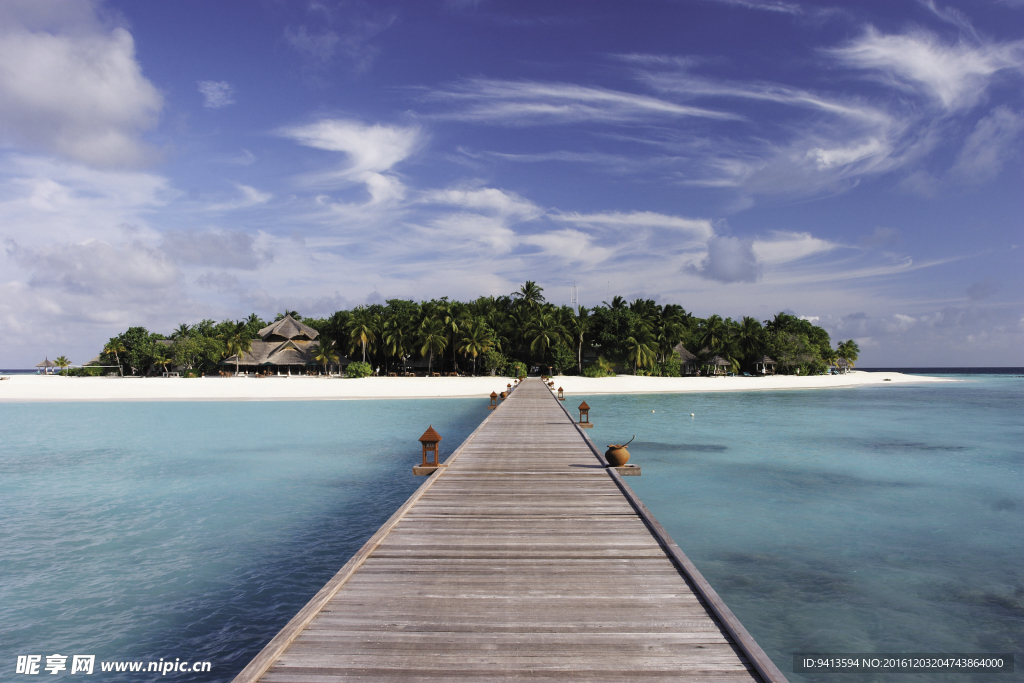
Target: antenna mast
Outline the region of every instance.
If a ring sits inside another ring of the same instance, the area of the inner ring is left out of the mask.
[[[570,304],[573,308],[577,307],[579,303],[578,289],[575,279],[571,289]]]

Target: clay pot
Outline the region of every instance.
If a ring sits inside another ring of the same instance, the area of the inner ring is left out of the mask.
[[[608,449],[605,453],[605,456],[611,467],[619,467],[625,465],[628,461],[630,457],[630,453],[624,445],[609,445]]]
[[[626,464],[630,458],[630,454],[627,448],[628,444],[632,442],[636,435],[625,444],[608,445],[608,449],[604,454],[611,467],[620,467]]]
[[[500,397],[503,401],[506,397],[507,399],[507,392],[504,392],[504,391],[500,393]]]

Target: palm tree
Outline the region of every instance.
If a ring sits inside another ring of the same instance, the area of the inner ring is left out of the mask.
[[[318,352],[314,359],[322,365],[323,365],[326,371],[327,367],[332,361],[336,363],[339,359],[339,355],[336,350],[336,346],[334,340],[327,338],[320,340]]]
[[[858,358],[859,354],[859,347],[855,341],[851,339],[844,342],[839,342],[837,350],[839,358],[845,359],[851,368],[854,367],[855,362]]]
[[[628,308],[625,300],[622,296],[616,295],[610,305],[606,300],[601,303],[606,307],[612,310],[618,310]]]
[[[655,344],[655,337],[647,327],[640,326],[632,336],[628,337],[625,341],[627,352],[627,360],[634,362],[634,374],[642,367],[649,367],[655,364],[657,356]]]
[[[566,336],[566,331],[552,311],[541,310],[533,319],[527,333],[530,340],[530,352],[542,361],[548,350],[552,347],[563,341]]]
[[[463,335],[459,345],[459,352],[463,354],[472,356],[473,360],[473,374],[476,375],[476,361],[478,356],[486,352],[492,348],[493,344],[492,336],[490,331],[484,323],[481,317],[463,326]]]
[[[570,312],[568,319],[568,326],[577,345],[578,349],[578,371],[582,376],[582,348],[585,336],[590,330],[592,322],[589,309],[583,306],[579,306],[575,316]]]
[[[57,358],[56,358],[54,362],[60,369],[59,373],[63,374],[66,368],[71,365],[70,361],[67,357],[63,355]]]
[[[185,338],[189,336],[193,329],[187,324],[182,323],[178,327],[170,336],[170,338],[176,340]]]
[[[706,349],[712,353],[717,353],[722,346],[726,339],[728,330],[722,318],[716,314],[714,314],[705,319],[701,325],[699,345],[702,349]]]
[[[421,356],[429,353],[428,370],[428,376],[432,371],[432,360],[434,353],[439,353],[443,352],[447,345],[447,338],[443,323],[439,320],[432,318],[425,318],[421,326],[419,339]]]
[[[738,331],[737,338],[740,354],[750,362],[750,359],[763,355],[764,343],[764,330],[759,321],[751,317],[747,316],[742,319]]]
[[[116,355],[114,356],[119,368],[119,375],[123,377],[123,369],[119,357],[119,353],[126,353],[127,350],[124,344],[119,339],[115,338],[109,341],[103,349],[104,353]]]
[[[166,373],[167,366],[173,363],[173,359],[168,352],[168,348],[159,344],[155,350],[154,364],[161,366]]]
[[[367,344],[371,344],[376,340],[377,326],[377,320],[367,309],[360,307],[355,310],[349,325],[350,328],[349,332],[352,349],[355,349],[357,345],[362,347],[362,361],[366,363],[366,350]]]
[[[545,302],[545,298],[542,293],[544,290],[533,281],[528,280],[520,288],[519,292],[514,292],[512,296],[516,298],[529,307],[534,308]]]
[[[384,344],[384,349],[386,354],[394,357],[403,358],[407,355],[404,321],[393,317],[384,322],[382,333],[382,340]]]
[[[822,361],[827,364],[830,368],[835,366],[839,358],[839,354],[837,350],[830,348],[826,351],[821,351],[821,357]]]
[[[246,322],[236,322],[234,329],[224,335],[225,348],[224,353],[225,357],[235,356],[236,362],[236,376],[239,371],[240,358],[242,354],[251,351],[253,342],[252,338],[248,336]]]

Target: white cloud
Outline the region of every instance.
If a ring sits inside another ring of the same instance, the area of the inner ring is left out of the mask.
[[[751,248],[758,262],[768,265],[775,265],[787,263],[834,250],[840,245],[814,237],[809,233],[805,233],[774,231],[768,239],[760,238],[753,241]]]
[[[568,228],[521,237],[523,243],[538,247],[545,256],[556,259],[560,262],[577,263],[583,263],[593,267],[616,256],[616,250],[596,244],[590,235],[575,229]]]
[[[197,81],[198,90],[204,96],[204,107],[208,108],[217,109],[222,108],[234,103],[234,89],[228,82],[222,81],[207,81]]]
[[[934,34],[920,29],[903,34],[883,34],[870,25],[863,35],[843,47],[830,50],[831,54],[850,66],[879,72],[892,84],[922,91],[939,102],[947,111],[973,106],[981,97],[995,75],[1004,70],[1021,70],[1024,66],[1024,40],[1005,43],[987,42],[975,45],[961,41],[955,44],[944,43]]]
[[[398,178],[385,172],[412,154],[423,141],[418,127],[385,126],[380,124],[366,125],[355,121],[338,119],[326,119],[307,125],[281,129],[281,134],[303,145],[318,149],[346,153],[351,163],[339,172],[325,174],[316,179],[319,184],[339,180],[364,183],[373,203],[382,203],[396,200],[404,196],[405,188]]]
[[[497,213],[495,214],[526,220],[533,219],[543,215],[544,211],[532,202],[525,199],[518,194],[494,188],[484,188],[468,189],[450,188],[452,189],[430,191],[423,194],[423,201],[427,203],[452,205],[473,210]]]
[[[132,166],[153,158],[153,150],[142,140],[142,133],[155,125],[163,103],[161,94],[143,75],[136,57],[133,37],[124,27],[102,28],[92,11],[91,3],[40,3],[36,11],[16,4],[0,10],[0,134],[10,143],[29,145],[95,166]],[[55,16],[67,10],[67,17]]]
[[[729,113],[674,103],[666,100],[620,91],[562,83],[473,79],[448,89],[430,93],[430,99],[459,103],[466,103],[466,107],[444,113],[443,118],[459,120],[484,121],[526,125],[555,122],[568,123],[583,121],[622,122],[648,120],[653,117],[694,117],[725,120],[738,120],[744,117]]]
[[[163,233],[162,250],[172,259],[182,264],[248,270],[253,270],[272,259],[272,253],[256,248],[256,241],[249,234],[239,231],[189,230],[169,230]]]
[[[282,134],[306,146],[324,150],[342,152],[348,155],[352,162],[347,170],[354,173],[366,171],[377,172],[385,171],[409,156],[420,142],[420,130],[415,127],[386,126],[379,124],[367,125],[351,120],[326,119],[307,125],[282,129]]]
[[[1024,116],[1012,111],[1007,107],[1001,106],[992,110],[990,114],[978,122],[966,140],[950,173],[967,183],[980,183],[993,179],[998,175],[1007,159],[1018,152],[1018,147],[1013,143],[1024,129]]]
[[[816,164],[819,169],[829,169],[841,166],[845,166],[871,158],[885,156],[891,151],[888,145],[878,139],[869,139],[864,141],[859,141],[843,147],[826,149],[820,147],[809,150],[806,156]]]
[[[749,9],[785,14],[798,15],[803,13],[801,6],[795,3],[785,2],[781,0],[712,0],[719,4],[729,5]]]
[[[558,212],[550,214],[552,219],[568,223],[614,229],[645,228],[659,228],[691,235],[696,240],[702,242],[714,235],[714,229],[710,220],[681,217],[646,211],[636,212],[610,212],[583,214],[575,212]]]
[[[756,282],[761,276],[762,268],[754,252],[752,240],[726,236],[718,236],[710,239],[707,244],[707,254],[698,266],[689,266],[687,270],[704,278],[724,283]]]

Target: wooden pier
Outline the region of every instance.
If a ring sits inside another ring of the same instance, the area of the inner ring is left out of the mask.
[[[527,379],[497,408],[311,601],[282,630],[235,679],[235,683],[317,683],[329,681],[691,681],[783,683],[787,681],[672,540],[541,381]]]

